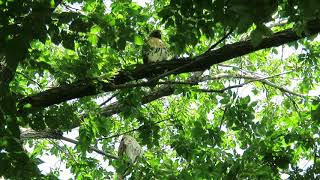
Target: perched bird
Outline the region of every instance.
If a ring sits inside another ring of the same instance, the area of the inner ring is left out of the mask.
[[[125,155],[129,158],[127,162],[128,163],[126,169],[125,167],[124,171],[118,173],[118,179],[121,180],[125,179],[126,176],[129,175],[135,162],[137,161],[138,157],[142,157],[143,153],[142,147],[138,144],[138,143],[133,137],[128,135],[124,135],[121,140],[118,149],[118,153],[119,159],[123,159]]]
[[[146,42],[143,47],[142,51],[143,55],[143,60],[144,64],[162,61],[167,60],[169,55],[168,50],[165,43],[162,41],[161,36],[161,31],[159,30],[154,30],[149,36]]]
[[[136,162],[137,158],[142,156],[143,152],[141,147],[138,143],[133,137],[128,135],[124,135],[121,140],[118,149],[118,155],[121,159],[125,153],[129,158],[131,163],[132,164],[134,164]]]

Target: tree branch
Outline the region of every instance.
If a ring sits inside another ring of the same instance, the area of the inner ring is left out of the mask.
[[[45,138],[54,139],[58,139],[66,141],[74,144],[78,144],[78,141],[62,136],[61,134],[53,131],[40,131],[42,132],[31,130],[33,129],[22,129],[21,132],[21,140],[34,139],[40,139]],[[89,150],[91,150],[99,154],[107,157],[111,159],[118,159],[118,157],[109,153],[107,153],[94,147],[89,147]]]
[[[219,79],[223,77],[226,78],[237,78],[250,79],[249,81],[239,84],[230,86],[220,89],[215,90],[213,89],[197,89],[201,92],[218,93],[222,93],[227,90],[233,89],[234,88],[243,87],[243,86],[253,82],[257,81],[270,86],[279,90],[286,93],[304,98],[308,96],[306,95],[300,94],[289,90],[283,87],[281,87],[267,80],[268,79],[274,78],[274,77],[283,75],[293,71],[289,71],[287,72],[286,72],[270,76],[266,77],[253,76],[243,75],[231,75],[225,74],[220,76],[216,76],[212,78],[205,77],[206,80],[214,80]]]
[[[122,85],[130,81],[145,78],[150,78],[155,74],[163,74],[163,73],[180,67],[185,66],[177,71],[174,71],[173,74],[178,74],[186,72],[202,71],[210,68],[210,66],[247,54],[263,49],[273,47],[292,42],[307,36],[316,34],[320,32],[320,23],[316,21],[312,21],[307,24],[306,31],[299,36],[293,29],[284,30],[276,33],[271,36],[264,38],[258,46],[253,46],[250,40],[242,41],[232,44],[226,45],[220,48],[192,58],[184,58],[174,59],[170,61],[166,61],[155,63],[139,65],[133,70],[123,70],[108,83],[106,83],[97,79],[79,82],[63,86],[50,89],[30,96],[20,100],[18,106],[20,110],[20,113],[24,112],[23,106],[29,103],[32,107],[29,110],[46,107],[76,98],[98,94],[102,92],[108,92],[116,90],[115,88],[122,88],[114,85]],[[186,66],[191,61],[197,61],[194,64]]]

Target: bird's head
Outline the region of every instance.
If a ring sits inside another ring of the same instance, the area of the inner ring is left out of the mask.
[[[153,37],[161,39],[161,31],[159,30],[156,30],[152,31],[152,32],[149,37]]]

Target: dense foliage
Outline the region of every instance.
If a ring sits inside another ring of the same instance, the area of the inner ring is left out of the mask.
[[[107,1],[99,0],[0,0],[0,177],[16,179],[43,178],[63,178],[58,167],[51,167],[50,173],[40,172],[39,165],[46,162],[42,155],[48,154],[60,159],[76,179],[105,179],[116,178],[151,179],[317,179],[320,173],[320,150],[319,146],[320,118],[319,94],[320,72],[318,65],[320,54],[320,42],[317,36],[320,31],[320,0],[312,0],[155,0],[145,4],[140,1],[122,0]],[[164,39],[174,57],[169,61],[142,65],[141,49],[149,33],[156,29],[162,30]],[[120,138],[124,134],[134,137],[145,151],[135,164],[128,165],[127,159],[117,157],[117,148]]]

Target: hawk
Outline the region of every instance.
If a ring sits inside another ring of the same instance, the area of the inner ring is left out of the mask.
[[[143,54],[143,60],[144,64],[163,61],[165,60],[168,60],[168,50],[165,43],[162,41],[161,36],[161,31],[159,30],[154,30],[149,36],[142,50]]]
[[[129,157],[130,161],[132,164],[136,162],[137,158],[142,156],[143,152],[141,147],[136,140],[132,137],[128,135],[124,135],[121,140],[118,149],[118,156],[121,157],[125,154]]]

